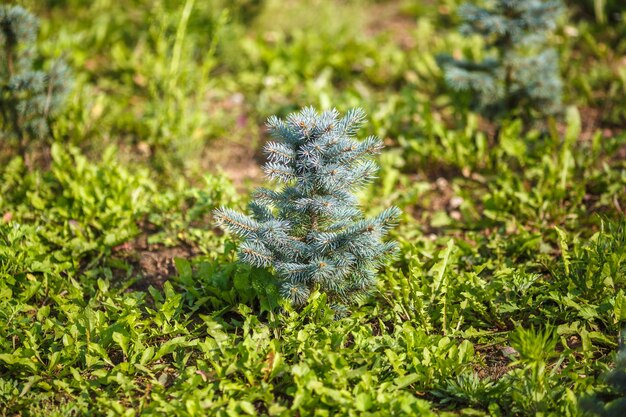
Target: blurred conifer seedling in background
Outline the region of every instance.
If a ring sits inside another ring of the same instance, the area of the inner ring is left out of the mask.
[[[258,267],[273,267],[280,281],[281,294],[295,305],[305,304],[312,290],[320,289],[339,310],[344,310],[346,304],[356,301],[372,287],[376,280],[376,270],[395,248],[395,242],[383,242],[382,239],[393,226],[400,210],[392,206],[374,218],[365,220],[353,193],[354,189],[367,183],[374,177],[379,166],[369,157],[379,153],[384,145],[377,137],[369,137],[360,143],[353,138],[364,121],[364,114],[360,109],[351,110],[341,119],[336,109],[319,114],[313,108],[305,108],[300,112],[289,115],[285,121],[274,117],[270,118],[268,124],[271,135],[276,139],[265,146],[268,161],[264,168],[268,178],[281,181],[285,185],[278,191],[262,188],[257,190],[250,205],[251,217],[226,208],[215,211],[216,219],[229,230],[245,239],[239,250],[239,261]]]
[[[3,141],[17,143],[21,155],[25,157],[30,140],[52,138],[52,131],[50,125],[54,116],[60,112],[70,88],[70,77],[68,67],[61,59],[49,63],[47,71],[37,67],[36,42],[38,27],[38,19],[29,12],[20,6],[0,5],[0,133]]]
[[[492,120],[504,117],[521,117],[527,121],[535,117],[541,118],[559,113],[562,106],[562,82],[559,71],[557,51],[548,46],[549,35],[556,29],[558,17],[563,13],[563,6],[559,0],[492,0],[485,8],[467,3],[459,8],[459,14],[463,22],[460,30],[463,35],[478,35],[483,38],[486,58],[480,62],[476,62],[443,56],[438,59],[443,68],[446,82],[453,90],[473,93],[473,107],[487,118]]]
[[[615,360],[615,368],[603,377],[608,386],[605,390],[589,395],[584,396],[581,400],[581,406],[588,416],[605,417],[620,417],[626,415],[626,330],[623,330],[619,340],[620,347]]]

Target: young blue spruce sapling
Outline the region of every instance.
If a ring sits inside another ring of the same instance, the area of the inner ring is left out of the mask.
[[[439,57],[439,63],[443,67],[445,80],[453,90],[472,93],[474,107],[484,116],[492,120],[503,117],[519,116],[528,121],[534,116],[543,117],[556,114],[561,110],[562,83],[559,72],[558,56],[555,50],[547,46],[550,33],[556,28],[556,20],[563,11],[561,0],[488,0],[486,8],[467,3],[458,8],[463,23],[460,30],[463,35],[478,35],[483,38],[486,58],[480,62],[453,59],[449,56]]]
[[[349,110],[342,119],[336,109],[319,114],[310,107],[288,116],[285,121],[273,116],[268,121],[269,132],[276,141],[268,142],[264,149],[269,159],[264,168],[267,178],[280,181],[282,185],[278,192],[263,187],[256,191],[249,206],[251,217],[227,208],[215,210],[216,219],[230,231],[246,239],[239,248],[239,260],[256,267],[272,267],[278,277],[281,295],[296,305],[304,304],[314,289],[326,293],[329,301],[339,307],[357,300],[375,285],[377,268],[395,249],[395,242],[383,242],[383,238],[393,226],[400,212],[396,207],[388,208],[374,218],[365,219],[354,194],[355,189],[371,181],[379,167],[370,157],[379,153],[384,145],[377,137],[369,137],[360,143],[354,136],[365,120],[361,109]]]
[[[52,136],[50,125],[51,119],[61,108],[69,91],[70,79],[67,66],[61,61],[51,62],[48,71],[37,69],[35,62],[35,52],[38,23],[37,18],[20,6],[0,5],[0,138],[5,141],[17,142],[21,155],[25,156],[27,145],[31,139],[39,139]]]

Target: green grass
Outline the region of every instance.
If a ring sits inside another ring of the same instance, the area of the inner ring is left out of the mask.
[[[562,117],[529,130],[515,120],[491,127],[446,90],[434,57],[441,52],[478,54],[477,40],[461,38],[454,30],[456,1],[434,2],[349,0],[267,1],[128,1],[123,8],[110,0],[21,1],[42,17],[39,49],[45,57],[65,56],[77,79],[67,108],[54,126],[57,142],[33,158],[39,163],[30,169],[6,145],[0,152],[0,416],[133,415],[317,415],[583,416],[581,403],[595,395],[603,399],[626,317],[626,106],[623,68],[625,19],[614,21],[613,2],[599,15],[593,4],[571,7],[570,19],[555,37],[560,51],[568,107]],[[305,308],[297,311],[279,299],[271,272],[236,263],[237,242],[214,226],[210,212],[221,205],[242,208],[259,177],[256,157],[264,139],[265,118],[311,104],[321,108],[363,106],[370,116],[364,134],[377,134],[386,141],[379,179],[359,195],[365,211],[373,214],[394,203],[404,210],[393,236],[400,244],[399,256],[381,270],[376,291],[346,317],[335,320],[323,294],[315,294]]]

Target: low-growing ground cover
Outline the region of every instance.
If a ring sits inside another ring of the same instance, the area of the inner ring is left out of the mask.
[[[626,319],[626,100],[626,15],[616,2],[569,2],[567,15],[552,39],[559,51],[566,109],[562,115],[532,128],[512,119],[495,126],[468,110],[467,98],[448,91],[435,57],[442,53],[482,59],[480,40],[458,35],[457,1],[192,1],[131,0],[122,8],[111,0],[20,1],[42,19],[38,48],[44,59],[62,57],[72,69],[74,80],[67,107],[52,126],[55,142],[48,147],[36,146],[27,165],[5,141],[0,144],[0,415],[231,415],[531,415],[582,416],[588,404],[612,398],[605,375],[614,366],[619,334]],[[266,139],[265,120],[273,113],[282,117],[307,104],[321,109],[363,107],[369,118],[361,136],[375,134],[386,141],[378,179],[359,195],[363,211],[370,217],[395,204],[403,210],[398,227],[389,233],[399,244],[399,255],[381,270],[376,289],[344,318],[336,319],[325,294],[313,293],[305,307],[295,308],[281,300],[272,272],[236,262],[238,241],[217,227],[211,213],[220,206],[243,209],[254,186],[262,182],[260,150]]]

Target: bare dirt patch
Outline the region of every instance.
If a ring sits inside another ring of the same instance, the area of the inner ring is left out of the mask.
[[[480,354],[483,360],[482,364],[476,366],[475,370],[481,379],[488,378],[493,381],[497,381],[512,369],[510,366],[511,359],[504,354],[507,352],[507,347],[491,345],[487,346],[475,346],[476,352]]]
[[[196,253],[196,249],[191,246],[182,244],[175,247],[166,247],[162,245],[148,244],[148,235],[143,234],[134,240],[123,244],[113,249],[115,254],[119,256],[133,268],[133,273],[137,274],[140,278],[130,287],[134,290],[141,291],[145,291],[151,286],[161,289],[168,278],[177,274],[175,263],[175,258],[186,258],[193,257]]]
[[[376,36],[383,33],[389,34],[392,40],[403,48],[408,49],[415,47],[417,41],[412,33],[416,25],[415,19],[401,12],[400,2],[386,2],[369,6],[368,16],[373,17],[367,22],[366,33],[370,36]]]
[[[261,150],[265,132],[263,127],[259,127],[247,108],[244,95],[240,93],[236,93],[224,99],[215,102],[209,112],[218,115],[228,113],[233,119],[229,137],[222,137],[212,140],[208,146],[202,151],[201,164],[203,170],[213,172],[218,171],[224,173],[233,183],[239,191],[243,191],[252,185],[258,185],[263,179],[263,173],[261,167],[264,159]]]
[[[219,139],[211,143],[211,147],[205,151],[202,160],[205,167],[209,170],[213,170],[222,171],[233,183],[238,190],[241,191],[247,188],[252,184],[257,185],[263,180],[263,173],[259,161],[259,151],[252,146],[226,139]]]

